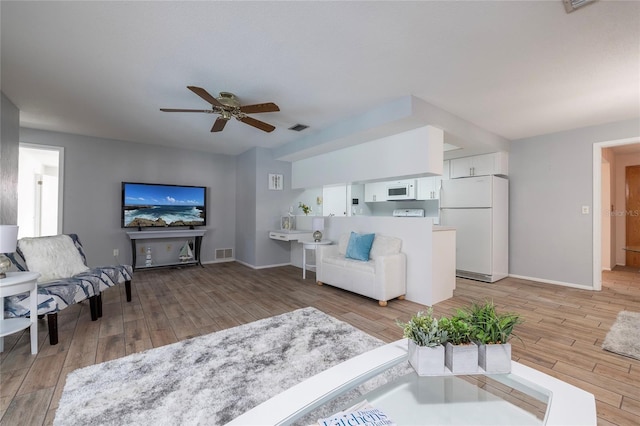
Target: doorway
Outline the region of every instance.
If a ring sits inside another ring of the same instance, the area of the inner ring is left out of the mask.
[[[602,282],[603,264],[607,265],[603,260],[603,215],[616,215],[617,211],[609,210],[606,206],[603,208],[596,208],[602,206],[603,198],[603,150],[607,148],[612,148],[616,147],[616,150],[627,149],[640,152],[640,137],[593,143],[593,162],[593,223],[592,227],[593,231],[593,268],[592,272],[593,282],[593,290],[602,290]],[[615,266],[615,261],[617,254],[612,258],[611,267]],[[621,226],[616,228],[616,232],[624,227],[624,221]],[[604,178],[605,182],[611,176]],[[622,237],[617,241],[622,241]]]
[[[62,216],[63,206],[62,201],[64,148],[59,147],[19,143],[18,204],[18,214],[19,238],[53,235],[62,233]]]
[[[640,248],[640,166],[635,165],[625,167],[625,247],[631,247]],[[640,267],[640,253],[628,250],[626,253],[626,260],[625,265],[636,268]]]

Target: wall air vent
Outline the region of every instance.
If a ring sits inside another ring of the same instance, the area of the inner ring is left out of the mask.
[[[596,0],[562,0],[566,11],[568,13],[570,13],[579,8],[586,5],[587,4],[592,3]]]
[[[304,130],[308,128],[310,126],[306,125],[300,124],[295,124],[295,125],[289,128],[289,130],[291,130],[299,132]]]
[[[226,248],[222,249],[216,249],[215,252],[215,260],[226,260],[233,259],[233,249],[229,248]]]

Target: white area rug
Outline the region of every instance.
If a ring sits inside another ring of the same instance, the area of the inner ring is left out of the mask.
[[[625,311],[619,313],[615,322],[606,336],[602,345],[603,349],[622,355],[634,358],[640,360],[640,313]]]
[[[380,340],[313,308],[306,308],[277,316],[124,357],[119,359],[76,370],[69,374],[55,417],[54,425],[215,425],[224,424],[253,407],[301,381],[345,360],[383,344]],[[325,413],[329,415],[341,408],[337,405],[347,402],[346,398],[306,419],[312,422]],[[386,377],[391,378],[411,368],[403,364]]]

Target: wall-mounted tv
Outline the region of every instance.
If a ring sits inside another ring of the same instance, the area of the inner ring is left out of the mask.
[[[133,227],[137,228],[152,227],[186,227],[203,226],[207,224],[206,213],[206,187],[200,186],[183,186],[177,185],[122,182],[122,203],[121,216],[123,228]]]

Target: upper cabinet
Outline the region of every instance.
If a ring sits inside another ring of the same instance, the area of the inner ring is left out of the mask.
[[[378,202],[387,201],[387,194],[386,190],[387,182],[377,182],[373,183],[369,183],[365,184],[364,193],[365,202]]]
[[[417,179],[417,185],[416,200],[432,200],[439,199],[442,176],[432,176],[430,177],[425,177]]]
[[[450,179],[473,176],[494,175],[508,175],[508,154],[505,152],[495,152],[495,153],[452,159],[450,160],[449,174]]]

